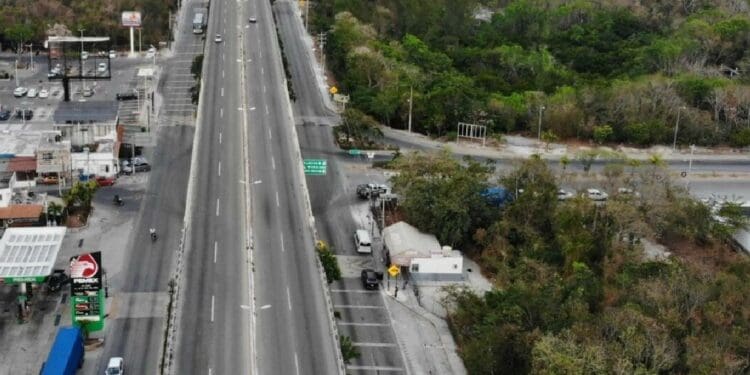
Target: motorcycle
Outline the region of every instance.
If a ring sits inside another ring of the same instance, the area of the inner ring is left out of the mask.
[[[115,195],[114,200],[113,198],[113,203],[117,206],[123,206],[124,204],[123,200],[121,199],[119,195]]]
[[[150,234],[152,242],[155,242],[157,239],[158,238],[156,233],[154,232],[153,232]]]

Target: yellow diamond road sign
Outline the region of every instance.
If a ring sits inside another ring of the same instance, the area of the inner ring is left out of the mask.
[[[329,90],[329,91],[331,94],[335,94],[339,91],[338,90],[335,86],[332,86]]]
[[[399,266],[393,265],[388,269],[388,272],[392,277],[396,277],[400,272]]]

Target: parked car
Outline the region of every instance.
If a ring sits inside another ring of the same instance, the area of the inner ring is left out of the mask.
[[[639,192],[636,191],[631,188],[623,187],[619,188],[618,189],[618,195],[631,196],[637,198],[641,196]]]
[[[124,174],[130,174],[134,172],[132,171],[139,172],[146,172],[151,170],[151,166],[145,158],[141,157],[134,157],[132,163],[128,160],[122,160],[121,165],[120,171]]]
[[[97,67],[97,72],[100,73],[104,73],[108,70],[107,65],[106,63],[99,63]]]
[[[48,98],[49,96],[49,92],[46,88],[42,88],[39,92],[38,97],[42,99]]]
[[[116,58],[117,54],[116,56],[116,51],[114,50],[110,50],[108,55],[110,59],[112,59]]]
[[[587,198],[588,198],[594,201],[606,201],[608,198],[608,194],[604,192],[597,189],[590,188],[588,189],[587,189],[585,194]]]
[[[112,186],[115,184],[116,180],[114,177],[111,177],[97,176],[95,180],[96,182],[99,187]]]
[[[138,94],[134,89],[132,92],[118,93],[116,95],[116,99],[119,101],[134,100],[138,98]]]
[[[36,98],[36,96],[39,92],[40,91],[36,89],[32,87],[32,88],[29,89],[29,92],[26,93],[26,97],[29,98]]]
[[[33,117],[33,111],[30,109],[17,109],[15,115],[16,118],[22,118],[26,120],[31,120]]]
[[[369,290],[378,289],[378,281],[377,276],[375,271],[371,269],[365,269],[361,271],[361,281],[365,289]]]
[[[377,197],[381,194],[387,193],[389,189],[388,186],[381,184],[375,184],[369,183],[371,184],[362,184],[358,185],[356,191],[358,196],[362,199],[369,199],[372,197]]]
[[[124,370],[123,365],[124,359],[121,357],[113,357],[109,359],[107,367],[105,371],[105,375],[124,375]]]
[[[13,93],[15,97],[22,97],[26,95],[28,91],[28,89],[24,87],[20,86],[16,88]]]
[[[11,114],[10,110],[0,108],[0,121],[4,121],[8,120],[11,116]]]
[[[62,71],[61,66],[60,68],[58,63],[58,66],[51,68],[47,75],[49,79],[50,78],[56,77],[62,75]]]
[[[88,55],[89,56],[87,51],[82,51],[81,54],[81,59],[85,60],[88,59]]]
[[[49,185],[53,185],[58,184],[59,180],[57,176],[44,176],[40,178],[39,182],[40,184]]]
[[[83,90],[82,95],[84,97],[90,97],[94,95],[94,89],[92,88],[87,88]]]
[[[563,189],[559,189],[557,193],[557,197],[558,201],[562,201],[567,200],[573,198],[574,194]]]
[[[214,41],[217,43],[221,43],[223,39],[222,38],[221,34],[216,34]]]

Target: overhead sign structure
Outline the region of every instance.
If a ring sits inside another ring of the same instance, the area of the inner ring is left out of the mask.
[[[75,256],[70,259],[70,273],[72,281],[71,288],[71,304],[73,323],[80,326],[85,324],[85,328],[90,332],[103,330],[104,326],[105,300],[104,294],[102,288],[102,279],[101,252],[93,252]]]
[[[123,11],[121,17],[121,25],[124,27],[131,27],[140,28],[142,24],[141,20],[142,20],[140,12],[132,11]]]
[[[327,169],[327,159],[303,159],[304,173],[307,175],[326,175]]]

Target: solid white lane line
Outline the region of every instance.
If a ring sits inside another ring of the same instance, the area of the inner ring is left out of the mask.
[[[298,375],[300,374],[299,367],[299,363],[297,354],[295,351],[295,362],[296,374]]]
[[[272,169],[275,170],[275,160],[272,156],[271,162],[272,160]]]
[[[282,252],[285,252],[284,240],[283,236],[280,236],[280,243]]]
[[[290,311],[292,310],[291,299],[290,295],[290,291],[288,287],[286,289],[288,303],[288,307]]]
[[[218,164],[218,176],[221,176],[221,161],[219,161]]]
[[[272,135],[270,127],[266,129],[268,129],[268,137],[270,141],[272,139]]]
[[[223,52],[222,57],[222,61],[226,60],[225,59],[225,55]]]
[[[266,91],[266,87],[264,84],[263,89],[264,94]]]
[[[222,132],[220,132],[219,135],[219,144],[223,143],[222,142]]]
[[[269,114],[269,110],[267,105],[265,105],[265,110],[267,115]],[[269,127],[269,131],[270,133],[270,129]]]
[[[277,207],[280,207],[279,199],[279,195],[277,191],[276,194],[276,201]]]
[[[214,312],[215,302],[215,298],[212,294],[211,307],[211,322],[214,322]]]
[[[223,118],[223,108],[220,108],[220,118]]]
[[[219,242],[215,241],[214,251],[214,255],[213,262],[216,263],[217,261],[217,255],[218,243]]]
[[[212,369],[210,368],[208,368],[208,375],[212,375]]]
[[[220,202],[219,198],[217,198],[216,205],[216,216],[219,216],[220,208]]]
[[[225,78],[225,72],[226,71],[222,70],[222,78]]]
[[[264,73],[264,68],[261,68],[261,75],[265,74]]]
[[[224,95],[224,89],[222,86],[221,91],[221,97],[225,96]]]

